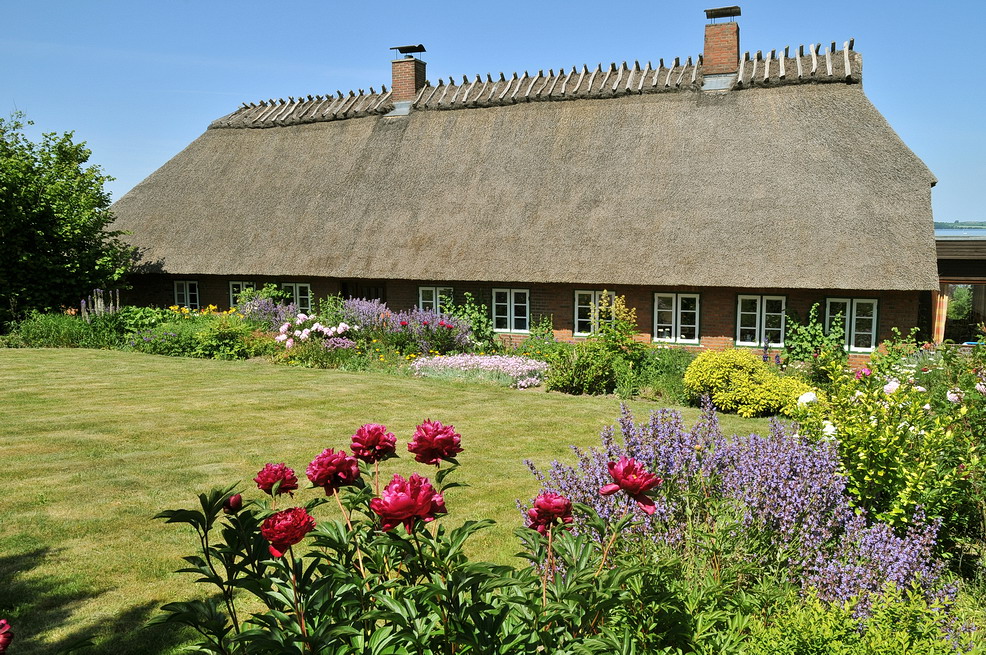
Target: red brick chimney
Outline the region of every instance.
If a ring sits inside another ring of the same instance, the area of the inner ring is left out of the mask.
[[[414,100],[418,92],[425,84],[426,63],[408,54],[405,58],[392,60],[392,94],[391,98],[393,102],[410,101]]]
[[[727,23],[709,24],[705,25],[705,39],[703,61],[703,75],[729,74],[737,72],[739,60],[739,28],[737,22],[725,22]],[[739,7],[732,7],[714,10],[706,10],[707,15],[711,18],[717,17],[709,12],[722,12],[719,16],[738,15]],[[736,14],[727,14],[727,10],[735,10]]]

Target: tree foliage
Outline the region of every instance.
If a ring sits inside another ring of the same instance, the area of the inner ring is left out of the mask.
[[[75,305],[94,288],[109,288],[118,284],[134,260],[133,249],[119,240],[120,232],[107,229],[114,218],[109,210],[110,198],[103,185],[110,179],[97,165],[86,165],[92,152],[82,143],[75,143],[71,132],[62,134],[46,133],[38,144],[25,137],[23,114],[16,113],[6,120],[0,118],[0,244],[0,326],[22,316],[29,310],[47,311]]]

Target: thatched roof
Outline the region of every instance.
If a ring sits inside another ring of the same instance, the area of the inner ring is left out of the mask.
[[[399,279],[844,289],[937,289],[937,275],[930,198],[934,176],[902,142],[862,92],[860,55],[847,48],[789,57],[750,57],[731,91],[702,93],[701,64],[633,65],[425,86],[408,116],[384,116],[393,107],[386,91],[247,105],[214,123],[205,133],[114,205],[118,229],[129,230],[147,259],[176,274],[315,276]]]

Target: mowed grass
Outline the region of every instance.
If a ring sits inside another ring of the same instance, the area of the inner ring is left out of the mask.
[[[533,459],[539,466],[570,457],[569,445],[596,445],[600,428],[616,423],[621,403],[612,397],[577,397],[372,373],[352,373],[279,367],[261,362],[224,362],[160,357],[106,350],[0,350],[0,460],[3,464],[4,501],[0,505],[0,616],[14,624],[18,654],[53,652],[79,638],[94,637],[94,653],[172,653],[189,635],[169,629],[140,630],[162,604],[208,593],[187,576],[172,573],[196,545],[192,532],[151,519],[162,509],[193,506],[197,492],[239,481],[247,499],[260,496],[251,480],[265,462],[287,462],[303,481],[306,464],[326,447],[347,447],[351,433],[364,422],[381,422],[397,435],[400,459],[385,463],[385,480],[396,472],[430,474],[434,469],[413,462],[404,445],[425,417],[453,424],[463,437],[459,480],[471,486],[447,493],[450,524],[473,518],[493,518],[498,524],[471,544],[476,558],[518,565],[513,529],[522,523],[514,500],[532,498],[538,487],[522,460]],[[725,432],[764,432],[767,423],[722,416]],[[638,421],[657,408],[653,403],[631,402]],[[681,410],[690,425],[699,413],[689,407]],[[302,504],[317,491],[303,490],[296,498]]]

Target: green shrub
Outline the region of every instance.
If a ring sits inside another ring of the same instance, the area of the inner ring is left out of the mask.
[[[469,292],[465,292],[463,296],[464,302],[460,304],[448,304],[444,310],[449,315],[467,321],[471,329],[474,350],[489,353],[499,352],[503,347],[495,331],[489,308],[485,305],[477,302]]]
[[[22,343],[27,347],[38,348],[72,348],[85,347],[84,343],[91,337],[92,330],[89,324],[73,316],[60,313],[51,313],[31,312],[28,317],[16,324],[14,332]]]
[[[684,374],[690,364],[696,357],[692,352],[679,348],[653,347],[646,350],[637,373],[639,392],[644,397],[672,404],[682,405],[688,402],[688,394],[684,385]]]
[[[813,596],[802,599],[792,599],[787,606],[768,621],[761,621],[753,626],[747,652],[751,655],[954,655],[958,653],[983,654],[986,650],[980,641],[983,636],[976,631],[966,632],[949,625],[946,621],[944,609],[928,601],[917,591],[902,592],[892,589],[874,603],[872,616],[865,620],[854,617],[848,606],[827,605]]]
[[[194,319],[179,319],[163,323],[155,327],[130,335],[127,344],[132,349],[142,353],[181,357],[196,357],[199,344],[197,336],[200,326]]]
[[[830,381],[829,371],[844,367],[848,359],[844,344],[843,316],[839,314],[833,318],[831,329],[826,334],[825,325],[819,317],[820,306],[817,302],[811,308],[806,321],[802,324],[796,316],[788,315],[784,343],[784,361],[786,365],[797,365],[798,370],[803,371],[808,380],[815,385],[824,385]]]
[[[611,393],[616,389],[617,379],[616,364],[620,358],[603,343],[595,340],[587,340],[565,349],[552,353],[549,360],[550,367],[545,379],[545,388],[550,391],[559,391],[570,394],[602,394]]]
[[[808,385],[792,377],[783,377],[778,374],[751,351],[740,349],[728,349],[723,351],[704,351],[688,367],[684,376],[684,385],[690,395],[692,402],[698,403],[703,396],[709,395],[716,407],[723,411],[736,413],[746,418],[776,414],[791,415],[799,396],[811,389]]]
[[[252,328],[238,316],[230,315],[219,315],[204,321],[204,325],[195,333],[197,345],[193,354],[198,357],[222,360],[244,359],[252,356],[248,343],[252,335]]]

